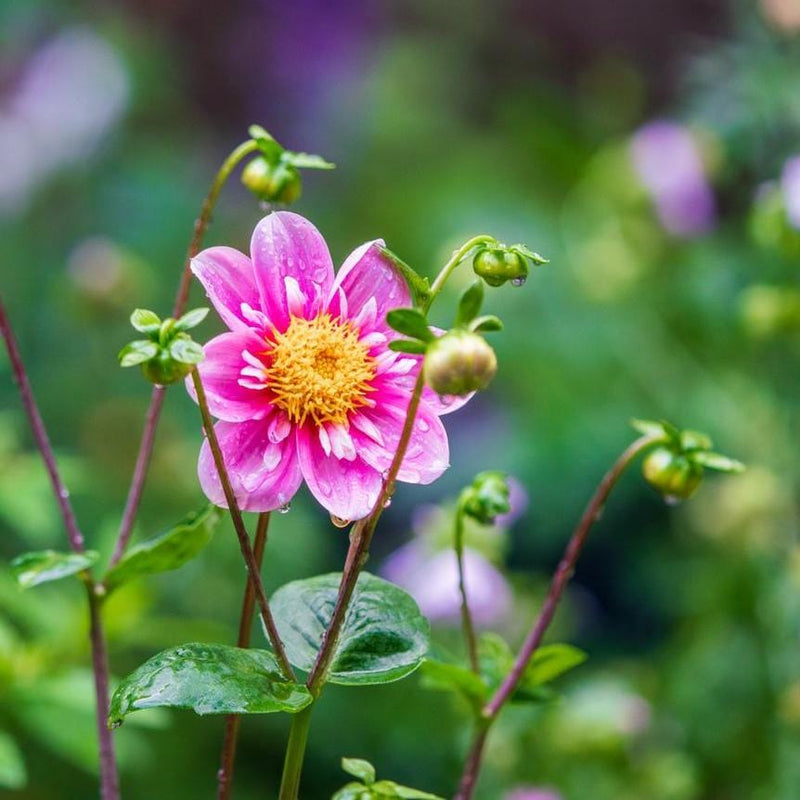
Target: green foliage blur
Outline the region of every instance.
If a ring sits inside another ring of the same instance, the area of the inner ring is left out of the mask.
[[[509,576],[515,599],[500,632],[516,646],[533,617],[573,524],[604,470],[631,439],[630,417],[662,418],[710,433],[721,450],[749,465],[743,476],[709,477],[693,500],[669,510],[634,470],[620,484],[588,545],[552,635],[589,653],[589,661],[556,684],[561,697],[544,705],[508,709],[492,736],[478,797],[493,800],[520,786],[548,787],[567,800],[793,800],[800,795],[800,549],[798,542],[800,339],[800,231],[784,163],[800,151],[800,19],[791,0],[710,3],[715,13],[702,17],[691,2],[626,3],[596,26],[597,3],[576,0],[563,12],[508,2],[347,2],[155,3],[136,0],[100,8],[82,0],[10,0],[0,13],[0,287],[88,543],[107,561],[113,545],[150,389],[135,370],[119,370],[115,355],[130,337],[128,314],[138,306],[168,316],[194,218],[217,165],[257,121],[291,149],[320,153],[338,164],[335,172],[307,173],[298,210],[320,227],[338,264],[360,242],[378,237],[417,270],[432,276],[456,245],[479,232],[526,244],[550,259],[525,284],[488,290],[484,311],[502,316],[506,331],[492,336],[500,367],[490,388],[448,419],[452,468],[432,487],[401,486],[376,536],[370,570],[412,536],[412,512],[423,503],[450,503],[481,469],[503,470],[526,487],[529,510],[486,549]],[[96,753],[84,593],[76,581],[18,590],[6,565],[22,551],[66,548],[64,535],[3,354],[0,358],[0,785],[24,800],[95,796]],[[313,718],[302,796],[325,799],[346,782],[341,756],[369,759],[382,776],[447,797],[454,790],[469,737],[469,715],[451,697],[423,690],[414,676],[382,688],[329,687]],[[179,570],[125,585],[106,607],[112,673],[119,679],[160,650],[188,641],[234,643],[245,575],[227,520],[202,555]],[[223,719],[161,710],[133,714],[117,732],[124,794],[128,799],[212,797]],[[180,386],[170,390],[134,541],[155,534],[204,504],[194,471],[201,435],[197,410]],[[682,124],[694,143],[714,205],[696,229],[671,230],[633,147],[643,126],[659,118]],[[264,571],[267,588],[341,567],[347,538],[303,492],[271,528]],[[244,719],[234,795],[242,800],[276,796],[288,724],[286,717],[264,715]],[[246,248],[260,209],[243,187],[230,181],[206,241]],[[473,275],[466,264],[440,306],[444,323]],[[434,638],[458,653],[457,630],[434,623]],[[200,342],[221,329],[211,318],[193,333]],[[190,307],[204,304],[196,285]]]

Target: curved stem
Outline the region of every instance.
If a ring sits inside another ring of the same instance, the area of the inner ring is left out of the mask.
[[[109,703],[109,673],[107,649],[101,613],[101,599],[96,595],[94,583],[88,582],[86,586],[90,613],[90,636],[96,699],[96,724],[98,735],[100,763],[100,787],[102,800],[118,800],[120,792],[113,735],[108,725]]]
[[[454,545],[457,561],[459,591],[461,599],[461,612],[462,628],[471,667],[475,675],[480,675],[480,669],[475,629],[467,597],[464,571],[463,548],[464,526],[464,516],[462,504],[460,501],[456,509],[454,539]]]
[[[233,491],[224,461],[224,457],[217,438],[201,379],[196,368],[191,374],[205,431],[241,550],[247,568],[249,580],[253,585],[256,599],[263,624],[282,671],[288,680],[296,681],[295,673],[288,659],[273,618],[260,576],[259,568],[244,524],[238,502]]]
[[[130,538],[141,498],[153,450],[156,430],[163,405],[165,390],[160,387],[154,387],[151,397],[131,483],[109,568],[117,564],[125,551]],[[182,314],[187,303],[191,281],[191,261],[199,251],[220,191],[230,175],[243,158],[257,149],[257,143],[253,140],[247,140],[231,152],[218,171],[202,204],[200,213],[195,222],[175,300],[172,316],[176,318]]]
[[[241,719],[241,715],[231,714],[226,717],[225,729],[219,770],[217,774],[218,781],[217,800],[228,800],[232,787],[236,750]],[[237,643],[237,647],[249,648],[255,608],[255,589],[253,583],[248,578],[244,592]],[[270,519],[270,511],[259,514],[253,545],[253,551],[257,566],[261,568]]]
[[[504,705],[516,689],[530,661],[540,644],[552,620],[565,588],[574,571],[575,566],[592,526],[598,520],[612,490],[625,470],[641,452],[658,441],[660,437],[648,435],[636,440],[620,455],[611,468],[604,476],[586,507],[570,539],[564,554],[553,576],[544,604],[509,673],[484,708],[482,714],[483,720],[476,734],[465,766],[456,800],[471,800],[480,769],[483,751],[488,730]]]
[[[70,546],[76,553],[82,553],[85,548],[83,537],[69,499],[69,492],[60,475],[50,441],[29,381],[10,322],[0,296],[0,328],[9,356],[14,377],[17,383],[23,407],[26,413],[33,436],[44,462],[66,531]]]
[[[453,252],[452,256],[439,273],[431,286],[429,297],[423,307],[423,311],[427,313],[436,297],[441,291],[451,274],[455,269],[463,260],[471,250],[481,244],[492,244],[498,242],[494,237],[487,235],[478,235],[469,240],[459,248]]]

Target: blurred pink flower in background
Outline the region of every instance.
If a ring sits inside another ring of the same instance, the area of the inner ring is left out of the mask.
[[[199,368],[212,414],[220,420],[215,427],[236,497],[243,510],[266,511],[286,506],[304,480],[313,495],[331,514],[344,520],[364,518],[375,504],[398,443],[421,359],[387,349],[395,334],[384,321],[389,309],[412,305],[408,287],[392,262],[381,253],[382,241],[366,242],[348,257],[336,278],[326,243],[315,227],[300,215],[276,211],[257,224],[251,240],[252,259],[229,247],[212,247],[198,254],[191,266],[229,330],[205,344],[206,359]],[[400,482],[431,483],[448,467],[448,438],[438,416],[458,408],[460,403],[444,404],[428,389],[423,394],[405,458],[398,475]],[[207,441],[198,459],[200,483],[211,501],[224,507],[225,499]]]
[[[784,164],[781,176],[781,189],[788,220],[794,228],[800,229],[800,154],[788,159]]]
[[[700,154],[691,133],[685,126],[667,120],[659,120],[648,123],[635,132],[631,144],[632,159],[636,172],[652,198],[659,220],[666,231],[678,237],[689,238],[705,233],[713,227],[716,215],[715,200],[707,180]]]
[[[504,800],[562,800],[562,796],[557,792],[546,789],[531,787],[518,787],[505,795]]]

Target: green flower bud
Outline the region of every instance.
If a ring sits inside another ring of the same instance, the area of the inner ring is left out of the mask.
[[[425,380],[429,387],[438,394],[443,396],[450,395],[463,396],[486,387],[495,375],[497,367],[497,360],[494,352],[485,339],[478,334],[461,329],[456,329],[433,341],[428,347],[424,362],[424,372]]]
[[[271,165],[264,156],[257,156],[249,162],[243,171],[241,177],[242,183],[260,199],[269,202],[274,202],[290,204],[300,197],[302,189],[302,181],[298,170],[293,165],[280,161]]]
[[[687,499],[693,495],[701,483],[703,472],[702,466],[694,461],[692,457],[684,453],[677,452],[665,446],[658,446],[645,457],[642,466],[643,474],[647,482],[663,496],[667,502],[676,503]]]
[[[174,359],[166,349],[162,349],[155,357],[141,364],[141,370],[146,379],[152,383],[163,386],[175,383],[181,380],[193,370],[195,365],[181,362]]]
[[[507,249],[503,247],[485,248],[477,252],[473,259],[473,271],[490,286],[498,287],[509,281],[516,285],[521,285],[526,281],[529,270],[526,258],[514,249]]]
[[[479,474],[475,477],[473,484],[462,491],[461,500],[463,512],[468,516],[485,525],[491,524],[498,515],[506,514],[510,511],[509,498],[509,489],[506,477],[503,473],[496,471],[487,471]]]

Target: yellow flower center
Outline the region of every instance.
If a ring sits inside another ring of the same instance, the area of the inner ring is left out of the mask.
[[[274,333],[274,342],[269,353],[272,360],[266,371],[267,386],[274,395],[273,403],[286,412],[291,421],[301,425],[309,418],[317,425],[324,423],[347,423],[349,413],[362,406],[372,404],[365,395],[374,390],[370,383],[375,375],[375,362],[368,354],[368,347],[359,341],[358,331],[349,323],[334,320],[326,313],[309,320],[293,316],[285,333]]]

